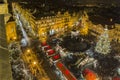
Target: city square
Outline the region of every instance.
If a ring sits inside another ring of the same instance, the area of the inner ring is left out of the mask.
[[[102,1],[94,0],[33,0],[4,0],[0,2],[0,10],[1,8],[0,17],[0,57],[1,57],[0,62],[0,80],[120,80],[120,11],[119,0],[105,0],[107,1],[101,0]]]

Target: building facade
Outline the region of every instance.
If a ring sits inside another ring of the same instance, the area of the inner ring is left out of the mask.
[[[61,35],[65,33],[63,32],[70,31],[74,28],[75,28],[74,24],[78,21],[80,17],[82,17],[82,23],[84,24],[81,24],[85,27],[80,27],[79,30],[80,30],[80,34],[85,35],[89,34],[88,33],[88,31],[94,36],[98,37],[104,30],[104,27],[100,24],[96,25],[89,21],[89,18],[85,12],[84,15],[81,16],[81,15],[77,13],[70,14],[67,10],[66,12],[62,14],[60,11],[56,14],[53,16],[48,16],[42,17],[38,19],[35,18],[29,11],[22,8],[21,7],[19,4],[15,3],[13,5],[14,10],[18,11],[25,19],[25,21],[28,26],[25,27],[27,27],[31,26],[31,27],[33,31],[33,33],[38,34],[36,35],[40,38],[39,39],[43,41],[47,39],[48,35],[49,32],[51,35],[55,33],[59,33],[59,35]],[[109,34],[110,41],[111,40],[115,40],[119,42],[120,42],[120,39],[119,34],[120,36],[119,28],[119,24],[115,24],[115,28],[110,30],[109,31],[110,36]]]
[[[116,42],[120,43],[120,25],[119,24],[115,24],[115,28],[114,29],[110,29],[108,30],[109,32],[109,37],[110,41],[114,40]],[[91,24],[90,26],[89,24],[89,30],[92,35],[96,37],[99,37],[104,31],[104,27],[100,24],[96,25],[92,23]],[[112,26],[114,26],[113,24]]]
[[[53,16],[48,16],[42,17],[38,19],[35,18],[29,11],[22,8],[21,7],[19,4],[15,3],[13,3],[13,12],[18,14],[24,17],[24,21],[22,22],[25,22],[26,25],[27,23],[26,27],[30,27],[33,29],[31,29],[35,35],[36,36],[38,36],[41,41],[45,41],[50,33],[50,35],[57,33],[61,33],[59,35],[65,34],[64,33],[65,31],[72,30],[73,26],[78,19],[79,15],[75,13],[71,14],[67,11],[62,14],[61,13],[60,11],[56,14]]]
[[[8,13],[8,7],[7,0],[3,1],[5,0],[1,0],[0,7],[0,80],[12,80],[12,73],[10,61],[9,55],[10,56],[7,45],[6,33],[5,24],[5,15],[9,14]]]
[[[15,21],[10,21],[12,22],[8,22],[6,25],[6,31],[7,41],[9,44],[12,40],[13,41],[17,39],[16,27],[16,25]]]

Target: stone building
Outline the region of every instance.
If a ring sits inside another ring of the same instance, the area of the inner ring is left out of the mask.
[[[115,28],[113,29],[109,29],[109,37],[110,41],[113,40],[119,43],[120,43],[120,25],[119,24],[115,24]],[[91,24],[89,27],[89,30],[92,35],[96,37],[99,37],[101,33],[102,34],[104,30],[104,27],[100,24],[96,25],[92,23]],[[112,26],[111,25],[111,27],[112,27]]]
[[[10,60],[9,56],[10,56],[8,49],[6,35],[6,31],[5,26],[6,22],[5,24],[6,20],[6,18],[5,18],[8,13],[8,7],[7,0],[0,0],[0,80],[12,80],[12,74]]]
[[[32,12],[31,14],[30,11],[21,7],[22,6],[16,3],[13,3],[13,12],[19,15],[21,15],[21,18],[25,18],[22,20],[24,20],[23,22],[25,23],[26,27],[29,27],[27,28],[31,27],[31,31],[32,30],[34,35],[39,37],[39,39],[43,41],[47,39],[48,35],[48,33],[55,34],[53,33],[58,33],[62,34],[67,30],[71,30],[73,25],[78,19],[78,17],[79,15],[75,13],[70,14],[68,11],[64,12],[59,11],[53,14],[44,16],[43,14],[43,17],[36,16],[38,17],[33,16]]]

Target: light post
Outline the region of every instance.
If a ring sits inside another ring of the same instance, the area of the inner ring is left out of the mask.
[[[37,63],[38,62],[34,61],[33,64],[36,65]]]
[[[17,39],[14,35],[13,40],[15,41]]]
[[[37,66],[37,62],[35,61],[32,62],[32,67],[31,65],[33,72],[33,73],[36,77],[37,76],[37,72],[36,74],[37,69],[36,66]]]
[[[27,49],[27,53],[30,53],[31,52],[30,49]]]

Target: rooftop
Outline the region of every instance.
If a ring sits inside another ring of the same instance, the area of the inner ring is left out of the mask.
[[[79,6],[83,5],[82,6],[88,5],[95,6],[99,6],[103,7],[108,6],[119,6],[120,0],[104,0],[106,1],[102,0],[65,0],[67,5],[72,5]]]
[[[22,6],[22,8],[26,9],[30,11],[34,17],[38,18],[46,16],[55,16],[53,15],[57,14],[58,11],[64,12],[69,9],[64,5],[64,3],[63,2],[54,0],[50,1],[52,0],[38,0],[40,1],[37,0],[33,2],[34,1],[26,1],[28,0],[21,2],[18,3]],[[60,4],[61,3],[63,4]]]

